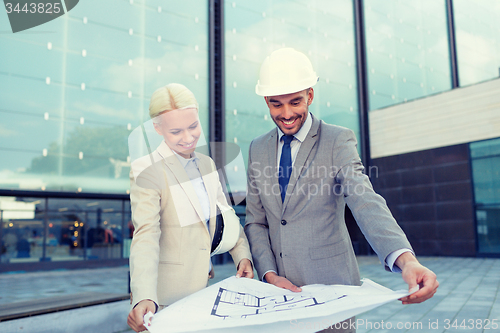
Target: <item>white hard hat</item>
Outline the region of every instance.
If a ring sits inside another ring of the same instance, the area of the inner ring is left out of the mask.
[[[310,61],[306,55],[292,48],[281,48],[271,53],[264,61],[260,70],[260,76],[255,89],[257,95],[264,96],[275,96],[298,92],[311,87],[315,85],[319,79],[314,70]]]
[[[211,256],[224,253],[232,249],[236,244],[239,239],[241,226],[239,217],[235,213],[231,208],[225,207],[217,202],[217,206],[216,229],[214,235],[211,252]]]

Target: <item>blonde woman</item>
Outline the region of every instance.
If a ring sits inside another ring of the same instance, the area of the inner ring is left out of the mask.
[[[129,326],[137,332],[144,330],[143,317],[148,311],[155,312],[186,296],[206,287],[209,277],[213,276],[213,269],[210,259],[211,246],[214,235],[217,205],[231,209],[226,202],[213,160],[209,157],[194,151],[201,134],[201,129],[198,113],[198,104],[192,92],[183,85],[172,83],[155,91],[151,98],[149,113],[155,129],[164,139],[157,149],[149,155],[137,160],[132,164],[130,193],[134,231],[130,254],[131,288],[131,302],[132,308],[127,319]],[[253,269],[248,242],[240,225],[240,234],[236,244],[230,251],[237,268],[236,277],[253,278]]]

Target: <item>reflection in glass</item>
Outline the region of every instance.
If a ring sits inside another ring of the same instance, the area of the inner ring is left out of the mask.
[[[47,230],[46,249],[44,261],[51,261],[83,260],[83,239],[84,221],[81,215],[73,211],[67,211],[63,214],[59,214],[54,212],[49,212],[49,216]]]
[[[0,263],[14,263],[39,261],[43,256],[44,222],[45,201],[33,198],[0,197]]]
[[[450,66],[448,40],[446,8],[444,0],[401,1],[397,0],[365,0],[364,4],[366,39],[368,81],[369,87],[369,109],[373,110],[451,89]]]
[[[500,253],[500,171],[498,167],[500,164],[500,139],[495,139],[472,143],[470,145],[470,151],[471,157],[475,199],[478,242],[479,252],[484,253]]]
[[[97,200],[87,199],[83,200],[49,199],[48,235],[55,239],[54,244],[58,246],[58,253],[53,249],[47,248],[47,254],[48,260],[86,260],[121,258],[123,235],[122,200]]]
[[[499,19],[500,13],[500,2],[496,0],[469,1],[467,0],[454,0],[453,4],[457,54],[459,78],[460,87],[499,77],[500,59],[500,23]]]
[[[120,258],[122,249],[121,244],[123,240],[122,229],[122,215],[120,212],[116,213],[109,208],[104,210],[100,209],[93,213],[88,215],[88,222],[86,230],[87,244],[86,243],[87,252],[86,254],[88,259],[109,259]]]
[[[64,261],[106,259],[115,259],[127,257],[131,236],[127,223],[131,218],[129,202],[127,200],[128,210],[125,206],[125,202],[121,200],[69,199],[60,199],[52,198],[48,200],[48,207],[45,206],[45,198],[0,197],[0,244],[0,263],[20,263],[44,261]]]
[[[129,187],[130,161],[128,157],[127,138],[131,131],[147,118],[147,107],[152,89],[170,82],[181,82],[190,86],[198,97],[202,125],[208,124],[208,14],[207,1],[197,0],[170,2],[166,8],[164,1],[107,1],[83,0],[67,15],[20,34],[0,34],[0,98],[1,102],[0,147],[0,188],[84,192],[125,193]],[[0,24],[0,31],[9,31],[8,20],[3,20]]]
[[[127,201],[127,206],[126,210],[124,214],[124,220],[126,221],[126,225],[124,229],[122,230],[123,244],[123,258],[129,258],[130,254],[130,248],[132,240],[134,229],[134,227],[132,221],[132,216],[130,210],[130,201]]]

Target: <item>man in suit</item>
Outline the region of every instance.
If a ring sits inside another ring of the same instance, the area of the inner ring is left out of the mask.
[[[246,232],[259,278],[279,287],[300,292],[300,286],[314,283],[360,285],[359,270],[344,219],[345,204],[349,206],[360,228],[387,270],[400,273],[411,289],[419,284],[420,290],[402,299],[403,304],[419,303],[433,296],[438,286],[435,274],[418,262],[405,235],[392,216],[383,198],[374,192],[368,177],[362,173],[363,166],[357,152],[355,134],[349,129],[324,123],[310,113],[307,107],[313,102],[314,92],[313,87],[318,79],[308,58],[294,49],[286,48],[274,51],[262,64],[259,81],[256,87],[256,93],[264,97],[272,118],[278,127],[253,140],[249,151]],[[342,332],[351,332],[355,330],[348,320],[343,326]]]

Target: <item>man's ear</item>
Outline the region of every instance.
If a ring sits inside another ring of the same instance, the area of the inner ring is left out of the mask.
[[[312,87],[310,89],[309,87],[308,94],[308,105],[311,105],[313,101],[314,97],[314,91]]]
[[[269,103],[268,98],[266,95],[264,98],[267,105],[269,106]]]

